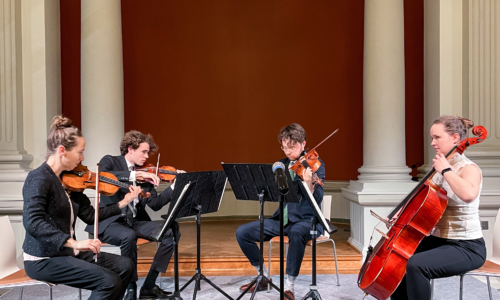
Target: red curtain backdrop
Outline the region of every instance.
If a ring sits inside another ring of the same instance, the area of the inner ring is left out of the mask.
[[[125,131],[134,129],[152,134],[160,147],[161,165],[170,165],[188,171],[221,170],[221,162],[272,163],[284,157],[276,138],[281,127],[293,122],[301,124],[307,130],[307,147],[313,147],[336,128],[340,131],[317,150],[327,167],[326,180],[355,180],[358,174],[357,169],[363,164],[362,151],[362,110],[363,26],[364,1],[273,1],[267,0],[249,1],[210,1],[200,2],[151,0],[146,2],[122,0],[122,16],[125,98]],[[406,129],[407,165],[423,161],[423,0],[405,2]],[[63,112],[80,126],[80,1],[61,1],[61,13]],[[156,154],[149,161],[156,162]]]

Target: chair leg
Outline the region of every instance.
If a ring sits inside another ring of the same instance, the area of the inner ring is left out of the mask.
[[[489,295],[489,299],[491,300],[493,299],[492,296],[490,282],[489,276],[486,276],[488,288]]]
[[[330,239],[333,245],[334,258],[336,271],[337,281],[337,286],[340,286],[339,274],[338,267],[336,251],[336,246],[334,241],[332,240],[334,239]]]
[[[269,243],[268,260],[268,272],[270,278],[271,276],[271,255],[272,251],[271,253],[272,247],[272,242],[270,239]],[[267,292],[268,292],[269,294],[270,290],[271,285],[269,283],[268,286]]]
[[[430,299],[431,300],[433,299],[434,285],[434,279],[431,279],[430,282],[430,286],[431,290]]]
[[[49,287],[49,299],[52,300],[53,299],[52,294],[52,286],[48,285]]]
[[[160,272],[158,277],[159,281],[159,285],[160,289],[162,288],[161,277],[161,272]],[[156,242],[157,252],[159,247],[159,243],[157,240]]]
[[[23,291],[23,287],[21,285],[20,289],[19,300],[22,300]]]
[[[79,300],[82,300],[82,293],[80,288],[78,289],[79,291]]]
[[[460,277],[460,291],[459,300],[462,300],[463,298],[463,278],[465,274],[461,274]]]

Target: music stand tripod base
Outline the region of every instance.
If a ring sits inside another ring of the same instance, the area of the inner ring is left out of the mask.
[[[197,292],[201,290],[201,280],[203,280],[209,284],[220,293],[230,300],[234,299],[231,297],[211,281],[201,273],[201,265],[200,261],[201,251],[200,231],[201,225],[201,214],[202,206],[197,204],[196,208],[198,212],[195,218],[197,225],[197,267],[195,273],[192,277],[180,290],[181,292],[187,287],[194,281],[195,283],[195,287],[193,293],[193,300],[196,300]]]

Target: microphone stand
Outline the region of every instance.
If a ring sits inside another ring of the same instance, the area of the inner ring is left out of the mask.
[[[253,300],[258,290],[259,284],[266,282],[274,288],[278,290],[278,287],[271,282],[270,279],[265,276],[263,272],[263,256],[264,224],[264,190],[258,194],[259,198],[260,206],[260,213],[259,217],[260,223],[260,245],[259,254],[260,258],[259,263],[259,275],[251,281],[250,285],[243,292],[236,300],[240,299],[249,291],[251,287],[255,285],[255,288],[252,293],[250,300]],[[281,294],[283,293],[282,285],[279,289]]]

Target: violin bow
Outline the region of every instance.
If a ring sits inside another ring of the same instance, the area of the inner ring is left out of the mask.
[[[98,231],[99,207],[99,164],[97,164],[96,173],[96,181],[95,188],[96,192],[95,201],[95,207],[94,234],[94,239],[98,239]],[[98,258],[97,252],[95,255],[95,262],[97,262]]]
[[[156,170],[156,176],[158,176],[159,165],[160,157],[160,153],[158,153],[158,156]]]
[[[314,151],[312,150],[314,150],[322,144],[332,136],[340,129],[338,128],[333,132],[331,134],[318,144],[312,149],[306,152]]]

